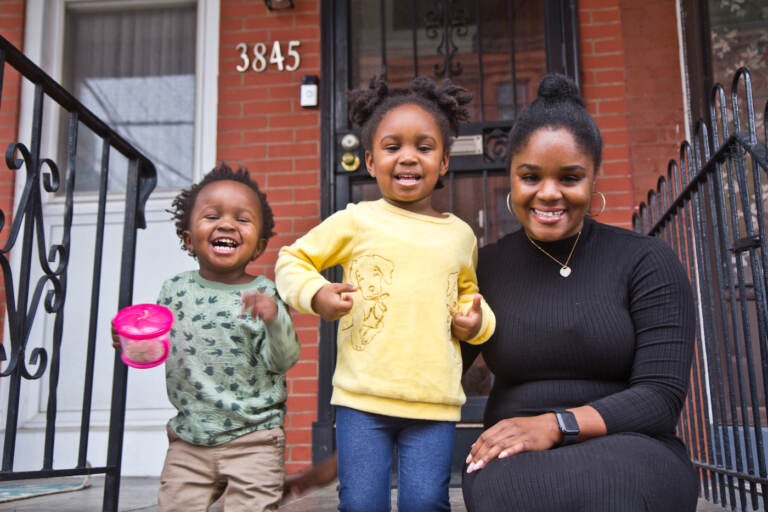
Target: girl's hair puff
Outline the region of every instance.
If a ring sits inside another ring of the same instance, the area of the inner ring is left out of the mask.
[[[349,120],[361,129],[362,144],[366,151],[371,151],[374,134],[384,116],[392,109],[407,104],[417,105],[433,115],[440,129],[443,139],[446,153],[449,153],[453,137],[457,136],[460,123],[469,119],[469,112],[466,106],[472,99],[472,93],[447,79],[438,84],[428,77],[415,77],[408,88],[391,88],[380,74],[371,78],[368,87],[363,87],[349,92]]]
[[[256,181],[251,179],[249,171],[245,167],[240,167],[235,171],[224,162],[220,162],[217,166],[207,173],[199,182],[180,192],[174,199],[168,212],[172,214],[177,234],[181,241],[181,250],[186,250],[183,240],[183,232],[189,230],[190,216],[200,191],[207,185],[220,181],[229,180],[244,184],[253,190],[259,198],[262,217],[262,224],[261,235],[267,241],[276,234],[274,230],[275,223],[272,209],[267,200],[266,194],[261,191]]]
[[[562,128],[569,131],[583,150],[592,157],[596,170],[601,166],[603,142],[600,131],[594,119],[587,110],[583,99],[576,84],[571,78],[561,74],[547,74],[542,79],[539,85],[536,99],[521,111],[509,133],[508,148],[508,156],[509,160],[525,146],[533,133],[542,128]]]

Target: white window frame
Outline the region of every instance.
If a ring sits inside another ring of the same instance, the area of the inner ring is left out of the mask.
[[[197,3],[197,25],[193,167],[190,179],[195,182],[216,164],[217,138],[220,0],[182,0],[190,4]],[[25,20],[24,54],[58,82],[62,80],[64,28],[66,7],[75,4],[97,7],[102,6],[111,8],[147,5],[157,6],[163,4],[178,5],[180,0],[64,0],[53,2],[46,0],[27,0]],[[22,138],[31,131],[33,93],[30,86],[21,96],[19,132]],[[51,146],[61,139],[56,135],[60,125],[55,115],[48,115],[44,118],[43,141],[50,146],[44,148],[46,154],[57,154]],[[164,205],[179,192],[174,190],[162,191],[158,190],[153,193],[147,208],[147,214],[154,210],[154,200],[160,200]],[[76,200],[97,202],[96,193],[78,193]],[[24,181],[18,180],[15,197],[19,197]],[[123,193],[111,193],[110,198],[118,199],[123,197]]]

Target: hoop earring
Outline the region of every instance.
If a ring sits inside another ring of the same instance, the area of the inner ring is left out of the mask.
[[[514,212],[512,210],[510,202],[510,198],[511,192],[509,192],[506,197],[506,206],[509,213],[513,216],[515,216]]]
[[[598,217],[605,211],[607,204],[606,196],[602,192],[598,191],[593,193],[593,195],[595,194],[599,194],[601,198],[601,208],[599,212],[595,215],[590,215],[593,217]]]

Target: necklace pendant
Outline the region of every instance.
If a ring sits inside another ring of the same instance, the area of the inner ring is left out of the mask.
[[[569,277],[572,271],[570,267],[566,266],[563,266],[560,270],[559,272],[562,277],[565,278]]]

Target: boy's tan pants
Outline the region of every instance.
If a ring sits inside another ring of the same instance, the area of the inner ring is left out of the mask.
[[[285,434],[282,428],[255,431],[217,446],[197,446],[182,440],[168,427],[169,446],[161,476],[161,483],[158,495],[158,512],[206,512],[210,504],[217,500],[222,504],[225,512],[259,512],[276,511],[282,496],[284,476],[284,460]]]

